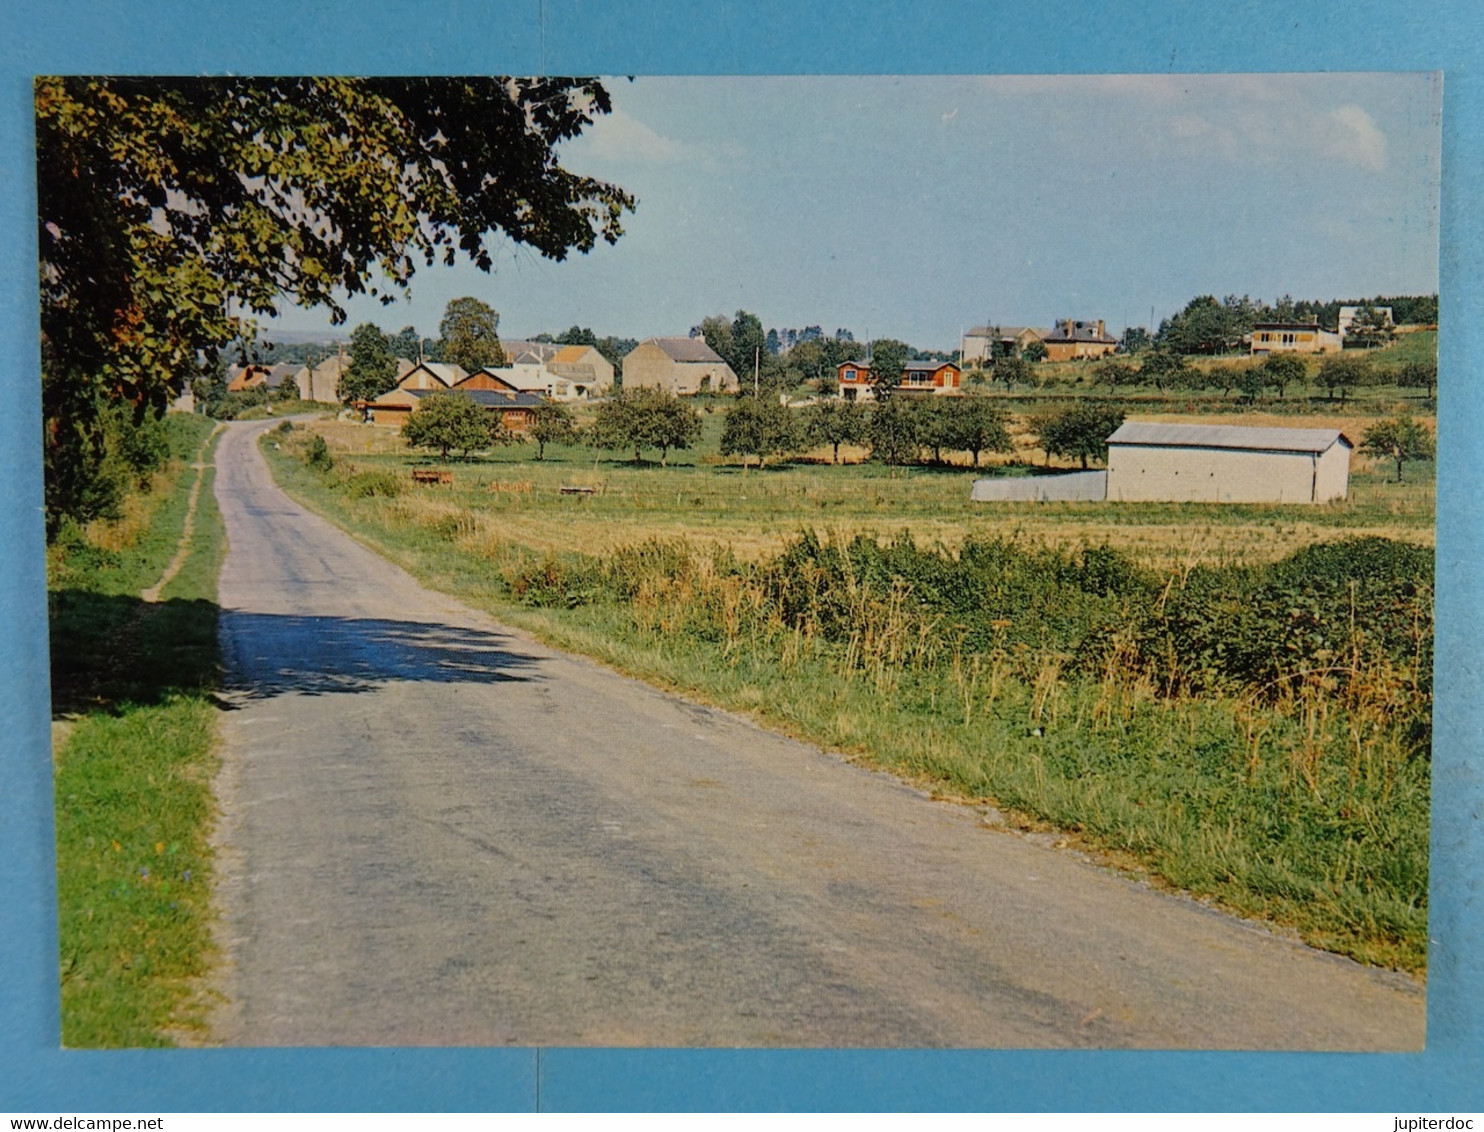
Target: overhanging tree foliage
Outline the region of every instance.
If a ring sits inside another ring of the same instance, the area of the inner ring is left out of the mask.
[[[635,202],[620,187],[562,169],[554,149],[612,108],[605,88],[594,80],[562,78],[173,78],[41,77],[35,83],[47,506],[50,531],[66,515],[84,519],[97,512],[96,483],[107,453],[102,421],[108,404],[126,404],[137,421],[163,410],[171,392],[197,374],[214,352],[246,332],[245,319],[276,314],[282,305],[327,306],[335,323],[346,318],[339,296],[382,292],[387,301],[403,293],[416,267],[465,255],[485,271],[492,265],[487,238],[497,232],[557,260],[622,234],[621,217]]]

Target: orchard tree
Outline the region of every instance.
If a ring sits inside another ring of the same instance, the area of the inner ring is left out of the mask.
[[[1013,442],[1007,427],[1007,415],[1003,409],[988,398],[981,396],[963,398],[955,408],[955,422],[954,447],[972,453],[974,467],[978,467],[980,453],[985,451],[1002,452],[1013,452]]]
[[[470,374],[484,368],[504,366],[506,358],[498,336],[499,315],[489,305],[472,296],[449,300],[439,327],[442,361],[457,365]]]
[[[1124,411],[1116,406],[1081,403],[1037,422],[1035,428],[1039,444],[1048,454],[1080,459],[1082,468],[1087,469],[1090,460],[1107,461],[1107,439],[1124,421]]]
[[[340,376],[337,388],[337,395],[341,402],[348,405],[360,400],[371,401],[396,386],[396,360],[382,331],[374,323],[363,323],[351,333],[350,363]]]
[[[943,464],[943,449],[958,449],[961,435],[958,423],[959,398],[929,396],[910,403],[919,418],[919,438],[922,445],[933,450],[933,464]]]
[[[838,465],[840,444],[854,444],[866,439],[866,412],[859,402],[848,402],[831,398],[818,401],[804,410],[803,423],[806,438],[810,443],[830,446],[832,450],[832,462]]]
[[[412,447],[438,449],[441,457],[447,460],[450,450],[458,449],[466,456],[469,452],[505,442],[509,439],[498,416],[480,406],[462,391],[441,390],[430,393],[422,399],[401,430],[403,437]]]
[[[1093,366],[1092,376],[1095,383],[1105,385],[1111,390],[1116,390],[1122,386],[1131,386],[1137,383],[1139,373],[1130,362],[1111,359],[1102,359]]]
[[[1034,381],[1031,362],[1021,357],[1005,356],[995,360],[992,369],[993,378],[1002,381],[1008,390],[1019,384],[1028,385]]]
[[[1403,463],[1408,460],[1431,460],[1435,458],[1435,439],[1426,427],[1406,416],[1380,421],[1364,433],[1361,450],[1369,454],[1396,460],[1397,482],[1401,483]]]
[[[595,448],[613,451],[632,448],[634,463],[640,463],[644,448],[660,448],[662,467],[670,449],[687,449],[700,438],[701,422],[699,415],[676,395],[655,389],[623,390],[599,404],[593,425],[588,434],[589,442]]]
[[[866,436],[872,448],[872,455],[889,465],[902,465],[916,461],[921,443],[921,419],[913,407],[905,398],[893,397],[876,404],[871,410],[866,429]]]
[[[1302,387],[1307,383],[1308,368],[1302,357],[1292,352],[1270,352],[1261,364],[1261,371],[1265,384],[1274,386],[1280,399],[1284,394],[1286,387],[1291,384]]]
[[[549,443],[571,443],[576,439],[577,431],[574,415],[566,405],[543,401],[534,407],[534,420],[529,434],[538,444],[537,460],[544,460],[544,448]]]
[[[1188,384],[1192,379],[1193,367],[1178,353],[1166,347],[1157,347],[1144,354],[1138,373],[1141,380],[1153,384],[1160,391]]]
[[[1426,388],[1428,398],[1432,398],[1437,382],[1438,367],[1436,361],[1415,361],[1406,363],[1397,370],[1395,381],[1397,385],[1404,388]]]
[[[596,80],[563,78],[187,78],[51,76],[34,80],[48,533],[66,516],[87,519],[97,506],[87,484],[105,471],[104,410],[122,404],[137,422],[162,413],[172,394],[234,339],[251,337],[249,319],[276,315],[286,306],[327,307],[333,323],[345,321],[344,297],[369,292],[388,300],[403,296],[416,267],[466,256],[483,270],[491,269],[491,237],[499,235],[556,260],[618,238],[634,198],[613,184],[569,172],[557,162],[557,148],[611,109],[608,91]]]
[[[1333,399],[1338,389],[1342,404],[1349,393],[1370,382],[1372,370],[1369,361],[1364,355],[1353,353],[1341,353],[1327,357],[1321,362],[1317,377],[1317,384],[1329,391],[1329,397]]]
[[[785,455],[797,450],[800,440],[800,431],[791,411],[776,399],[743,394],[727,411],[720,439],[721,455],[743,455],[744,475],[748,467],[748,456],[757,455],[760,467],[768,454]]]

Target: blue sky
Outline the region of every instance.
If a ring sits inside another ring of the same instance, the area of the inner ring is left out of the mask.
[[[1382,74],[1073,76],[622,78],[607,81],[615,111],[561,151],[568,167],[621,184],[640,200],[619,242],[557,264],[498,238],[492,275],[465,265],[419,271],[409,301],[386,308],[364,299],[350,305],[350,326],[371,319],[390,332],[410,323],[432,336],[448,298],[474,294],[500,311],[502,336],[528,335],[580,323],[603,335],[683,334],[706,315],[750,309],[768,326],[849,327],[859,337],[895,336],[922,348],[953,349],[963,328],[979,323],[1048,325],[1059,317],[1106,319],[1111,329],[1156,323],[1202,293],[1321,299],[1437,290],[1440,78],[1425,73]],[[328,327],[323,313],[288,309],[276,324],[289,330]]]

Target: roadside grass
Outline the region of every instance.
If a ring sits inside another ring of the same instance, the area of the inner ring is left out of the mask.
[[[204,469],[188,557],[154,604],[141,600],[139,592],[157,583],[178,547],[196,472],[186,465],[202,453],[214,423],[203,417],[171,416],[172,460],[148,493],[132,498],[123,521],[69,532],[49,552],[55,803],[63,1045],[73,1048],[165,1046],[202,1024],[199,983],[211,958],[210,851],[216,710],[209,696],[218,679],[216,579],[226,544],[211,488],[213,470]]]
[[[969,647],[963,630],[924,612],[932,588],[909,582],[862,602],[866,638],[830,639],[772,606],[760,578],[792,575],[775,560],[806,529],[836,548],[862,533],[912,532],[921,548],[961,526],[971,538],[997,540],[1012,558],[1056,552],[1069,564],[1123,546],[1152,593],[1182,586],[1204,569],[1235,583],[1298,548],[1371,534],[1431,545],[1431,484],[1387,484],[1382,473],[1360,472],[1353,502],[1332,508],[1063,505],[980,510],[967,504],[967,478],[864,466],[741,473],[706,463],[705,449],[668,469],[627,467],[560,450],[538,464],[506,449],[492,458],[454,463],[454,488],[411,488],[407,455],[382,436],[353,456],[334,430],[320,426],[339,456],[329,474],[306,467],[293,436],[267,455],[281,484],[302,501],[354,533],[424,580],[564,648],[595,657],[631,675],[734,710],[913,780],[948,798],[996,807],[1025,828],[1046,828],[1123,868],[1296,932],[1311,943],[1364,961],[1418,973],[1425,969],[1430,693],[1419,686],[1426,663],[1354,662],[1285,684],[1283,693],[1223,686],[1168,695],[1127,657],[1091,669],[1046,637],[1063,613],[1059,600],[1033,600],[993,624],[1008,637]],[[1430,581],[1416,600],[1430,648]],[[576,482],[596,487],[594,496],[561,496],[557,488]],[[927,550],[949,568],[958,552]]]

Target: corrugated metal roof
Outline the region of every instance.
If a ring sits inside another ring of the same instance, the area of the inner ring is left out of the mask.
[[[1108,438],[1109,445],[1119,444],[1164,447],[1189,447],[1323,453],[1338,441],[1352,444],[1338,429],[1300,429],[1296,428],[1154,423],[1127,421]]]

